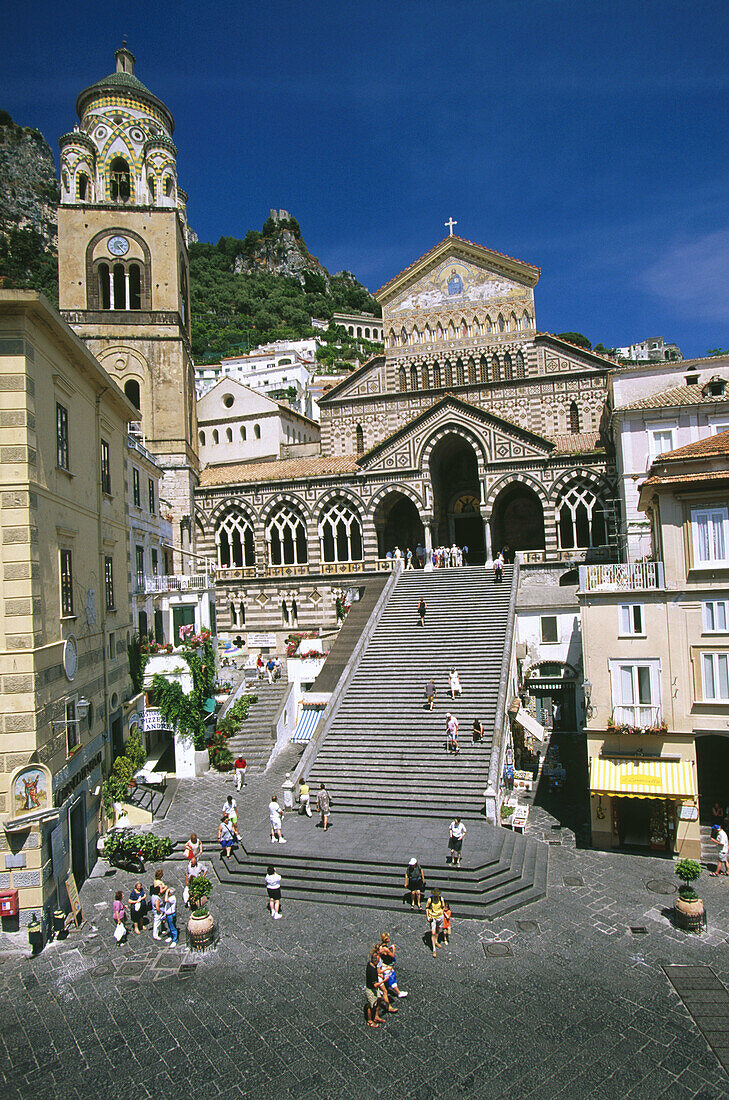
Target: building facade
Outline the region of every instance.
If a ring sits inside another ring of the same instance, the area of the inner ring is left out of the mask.
[[[625,359],[661,362],[680,361],[683,357],[678,345],[671,343],[666,344],[662,337],[648,339],[628,346],[615,348],[614,353],[619,357]]]
[[[0,774],[0,889],[18,889],[22,920],[64,901],[69,870],[79,886],[96,860],[102,769],[110,764],[111,746],[122,737],[122,708],[131,691],[126,650],[132,627],[129,587],[129,539],[125,478],[127,423],[136,415],[133,407],[85,347],[39,293],[27,291],[0,291],[0,368],[2,376],[0,465],[3,543],[3,591],[0,652],[3,723],[2,770]]]
[[[653,559],[635,563],[584,566],[581,570],[580,597],[589,721],[587,725],[593,843],[600,848],[640,846],[694,858],[701,858],[700,822],[711,822],[713,801],[725,802],[723,778],[729,759],[729,450],[729,432],[723,432],[657,457],[641,487],[640,506],[651,523]]]
[[[190,346],[189,268],[187,249],[186,194],[178,185],[172,114],[134,75],[134,57],[124,46],[116,52],[116,71],[81,92],[76,102],[79,124],[61,138],[61,203],[58,210],[59,264],[59,302],[61,313],[137,408],[148,448],[163,468],[163,493],[172,511],[176,545],[194,554],[193,494],[198,470],[194,375]],[[191,567],[179,552],[176,565],[183,573]]]
[[[601,433],[610,361],[535,330],[533,290],[539,269],[454,237],[447,238],[379,291],[387,349],[321,395],[321,455],[206,469],[196,494],[199,545],[217,560],[222,632],[233,629],[225,608],[233,602],[252,629],[284,630],[295,600],[299,626],[333,625],[336,597],[353,573],[383,568],[388,550],[456,543],[469,545],[471,561],[483,561],[504,546],[521,553],[525,565],[566,567],[582,560],[610,558],[615,494],[613,467]]]

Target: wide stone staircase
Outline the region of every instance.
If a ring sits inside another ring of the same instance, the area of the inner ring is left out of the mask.
[[[276,681],[271,685],[265,678],[250,686],[246,693],[257,696],[258,700],[250,706],[247,717],[239,733],[228,740],[228,747],[235,757],[242,754],[246,760],[248,773],[265,770],[274,745],[275,738],[272,728],[285,694],[289,686],[284,680]]]
[[[473,817],[482,813],[493,742],[493,735],[514,578],[512,567],[506,567],[503,583],[495,584],[493,572],[483,567],[403,572],[362,658],[308,777],[314,791],[324,781],[339,812]],[[459,755],[446,752],[446,714],[450,711],[459,719]],[[448,693],[448,670],[457,667],[463,692],[452,701]],[[424,693],[426,681],[433,676],[438,694],[433,711],[427,710]],[[471,729],[475,717],[483,722],[486,733],[482,742],[472,743]],[[424,629],[419,626],[417,608],[421,596],[428,603]]]

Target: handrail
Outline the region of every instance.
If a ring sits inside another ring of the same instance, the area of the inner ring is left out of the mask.
[[[497,819],[498,807],[499,785],[502,767],[501,753],[506,716],[506,701],[514,648],[516,611],[516,605],[520,564],[517,557],[513,565],[511,594],[509,602],[507,628],[504,643],[504,651],[499,681],[499,688],[494,723],[492,749],[486,790],[484,794],[484,811],[488,820],[493,824],[500,824]],[[493,812],[489,815],[489,803],[491,803]]]
[[[664,564],[659,561],[648,561],[646,562],[581,565],[579,569],[579,592],[652,590],[664,588]]]

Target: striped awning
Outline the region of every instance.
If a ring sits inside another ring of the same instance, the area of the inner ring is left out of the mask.
[[[311,738],[316,728],[323,713],[322,709],[304,709],[299,718],[296,729],[291,739],[292,743],[299,743],[308,742]]]
[[[590,792],[621,797],[695,799],[696,795],[691,762],[681,760],[616,760],[598,757],[591,761]]]

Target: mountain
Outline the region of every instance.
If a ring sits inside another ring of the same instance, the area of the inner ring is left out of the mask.
[[[4,276],[6,286],[27,286],[41,290],[56,304],[58,299],[57,250],[57,229],[56,208],[60,195],[53,155],[41,133],[34,129],[17,125],[6,111],[0,111],[0,275]]]

